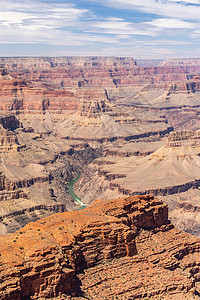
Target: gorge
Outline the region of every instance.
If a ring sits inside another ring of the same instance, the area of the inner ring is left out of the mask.
[[[0,232],[3,234],[14,231],[27,223],[56,212],[75,209],[76,205],[68,192],[67,186],[81,171],[81,178],[74,184],[75,193],[87,205],[97,198],[111,199],[117,196],[150,193],[162,196],[169,206],[169,216],[180,229],[199,235],[199,218],[198,199],[199,195],[198,154],[198,143],[189,147],[185,144],[187,139],[193,139],[192,131],[198,131],[199,127],[199,79],[200,59],[160,61],[155,63],[140,61],[139,66],[133,58],[96,57],[72,57],[40,58],[0,58],[1,70],[0,90],[1,96],[0,100],[1,114],[0,118],[1,134],[1,188],[2,200],[0,204],[1,217]],[[186,138],[179,147],[168,147],[167,140],[171,131],[182,131]],[[192,217],[196,220],[193,229],[189,224]],[[197,171],[188,176],[187,167]],[[155,165],[157,174],[150,174]],[[183,164],[183,168],[179,170],[179,164]],[[178,211],[179,221],[175,216]],[[188,138],[187,130],[191,131]]]
[[[200,117],[200,59],[189,59],[161,61],[136,61],[132,58],[104,57],[18,57],[12,58],[0,58],[0,243],[1,278],[0,283],[0,295],[1,299],[71,299],[138,299],[199,299],[200,291],[199,283],[200,277],[199,245],[200,229]]]

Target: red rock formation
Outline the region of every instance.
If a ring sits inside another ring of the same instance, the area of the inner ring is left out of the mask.
[[[93,89],[85,90],[70,91],[62,90],[53,90],[55,91],[44,90],[40,88],[34,88],[27,84],[23,81],[4,80],[0,82],[0,92],[1,96],[0,103],[0,111],[36,111],[41,112],[46,110],[57,111],[73,110],[76,111],[91,111],[92,113],[97,112],[105,111],[107,109],[108,103],[107,97],[105,91],[101,89],[97,90]]]
[[[3,110],[19,110],[42,111],[49,110],[53,111],[58,110],[90,110],[91,105],[93,113],[99,105],[102,110],[111,109],[107,99],[121,102],[126,104],[128,98],[128,103],[135,105],[147,103],[151,106],[160,106],[161,101],[162,106],[171,107],[183,106],[186,104],[193,106],[198,105],[198,100],[192,95],[200,92],[200,82],[197,75],[200,72],[197,70],[191,74],[186,69],[173,64],[172,65],[162,62],[163,65],[152,67],[139,67],[132,58],[92,57],[67,57],[63,58],[1,58],[0,62],[7,68],[14,79],[6,88],[6,83],[1,83],[0,90],[3,96],[1,100],[0,107]],[[191,94],[193,98],[186,101],[175,101],[174,97],[180,93],[186,95]],[[158,103],[151,98],[155,93],[155,100],[158,96]],[[28,87],[23,86],[27,80],[29,81]]]
[[[38,299],[54,297],[64,294],[75,295],[81,289],[89,299],[119,299],[123,299],[127,296],[137,299],[145,295],[145,287],[150,290],[148,296],[162,294],[178,293],[191,295],[195,293],[198,285],[200,269],[200,262],[198,258],[200,247],[200,240],[174,229],[168,222],[167,206],[152,196],[139,196],[112,200],[97,200],[89,207],[83,210],[58,214],[27,225],[19,231],[4,237],[0,236],[0,296],[2,300],[10,299],[16,300],[31,297]],[[105,276],[110,288],[104,286]],[[158,279],[160,273],[159,285],[153,285]],[[82,283],[82,288],[77,278],[77,274]],[[146,276],[143,285],[140,283]],[[118,284],[114,284],[115,276]],[[185,272],[181,271],[184,266]]]
[[[28,76],[32,83],[37,86],[42,84],[56,88],[66,88],[73,87],[77,88],[84,87],[102,87],[111,86],[111,87],[132,85],[134,86],[165,82],[182,82],[188,80],[188,75],[181,69],[175,66],[141,67],[137,66],[135,61],[131,58],[99,57],[67,57],[65,58],[16,58],[12,59],[6,58],[1,58],[0,63],[7,67],[12,74],[18,78],[26,79]]]

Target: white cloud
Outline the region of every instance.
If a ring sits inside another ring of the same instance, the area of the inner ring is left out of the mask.
[[[114,43],[119,44],[120,40],[129,39],[131,35],[156,36],[160,29],[152,26],[151,29],[145,25],[127,22],[121,18],[117,18],[111,16],[104,20],[102,17],[96,17],[90,10],[78,7],[69,3],[46,3],[39,1],[34,2],[28,1],[24,1],[20,2],[12,0],[2,0],[0,3],[0,44],[13,43],[24,43],[31,44],[35,43],[55,45],[89,45],[93,43]],[[101,21],[95,21],[99,19]]]
[[[183,0],[182,1],[180,0],[181,1],[173,0],[169,0],[169,2],[181,3],[186,4],[200,4],[200,0],[187,1]]]
[[[69,38],[66,38],[66,34],[72,38],[70,28],[78,28],[83,18],[86,20],[93,15],[86,9],[81,9],[71,4],[62,3],[58,4],[52,3],[44,3],[40,1],[33,2],[29,1],[22,1],[22,2],[10,0],[6,1],[0,1],[0,43],[49,43],[49,44],[57,42],[69,42]],[[79,39],[75,38],[75,42]],[[60,30],[64,28],[67,30]]]
[[[130,35],[137,35],[152,36],[152,37],[157,35],[159,31],[159,29],[153,28],[154,27],[148,28],[146,25],[137,23],[127,22],[122,19],[121,20],[113,19],[108,19],[104,21],[102,21],[94,22],[90,24],[89,32],[97,32],[109,34],[119,35],[128,37]]]
[[[167,17],[185,19],[192,19],[199,20],[200,12],[200,1],[196,0],[190,1],[185,1],[163,0],[133,0],[135,1],[129,0],[89,0],[92,2],[100,2],[100,3],[108,6],[117,8],[122,9],[127,9],[139,11],[147,13],[155,14],[160,15]]]
[[[62,3],[58,4],[52,3],[44,3],[40,1],[32,2],[31,1],[17,2],[12,0],[4,1],[4,0],[0,2],[0,44],[44,44],[60,46],[70,46],[91,45],[96,43],[113,44],[119,44],[119,39],[116,34],[112,36],[102,35],[93,32],[91,33],[86,30],[90,26],[89,24],[94,17],[93,13],[86,9],[81,9],[71,4]],[[110,18],[110,23],[120,21],[120,18]]]
[[[54,46],[60,49],[73,49],[72,54],[78,53],[83,56],[83,50],[89,55],[109,55],[132,56],[149,57],[152,55],[160,57],[177,55],[176,46],[184,45],[183,49],[192,42],[191,36],[197,40],[200,36],[200,24],[199,20],[200,12],[200,0],[183,1],[167,0],[88,0],[86,1],[96,2],[118,8],[157,14],[159,15],[156,20],[154,16],[146,15],[151,21],[147,22],[143,21],[134,23],[134,17],[130,18],[130,12],[128,13],[129,19],[127,21],[124,12],[120,16],[120,9],[118,16],[109,9],[110,15],[102,9],[97,17],[92,11],[93,6],[91,4],[90,9],[85,9],[84,0],[76,5],[60,0],[52,2],[44,2],[44,0],[22,0],[21,2],[14,0],[0,0],[0,44],[44,44]],[[65,54],[70,56],[70,51],[62,50]],[[177,31],[179,36],[176,41]]]
[[[15,1],[9,0],[7,1],[0,1],[0,24],[6,26],[11,27],[15,27],[19,25],[19,24],[23,25],[25,29],[30,25],[36,24],[42,26],[59,26],[65,24],[69,26],[71,22],[75,22],[85,15],[89,11],[85,9],[80,9],[69,4],[64,4],[44,3],[40,2],[36,4],[29,1],[21,2],[16,3]]]
[[[169,19],[164,18],[166,19],[156,19],[150,22],[146,22],[146,24],[148,24],[161,28],[174,29],[172,28],[179,29],[193,29],[200,26],[199,25],[198,23],[191,22],[187,22],[177,19]]]
[[[42,28],[42,30],[33,31],[29,31],[23,30],[23,26],[20,30],[20,28],[14,29],[4,30],[1,35],[0,44],[46,44],[56,46],[74,46],[87,45],[91,45],[95,43],[104,43],[115,44],[119,43],[118,37],[111,37],[101,36],[93,34],[94,35],[74,33],[68,30],[63,31],[61,30],[57,30],[46,28],[47,29]],[[17,40],[12,37],[18,36]]]

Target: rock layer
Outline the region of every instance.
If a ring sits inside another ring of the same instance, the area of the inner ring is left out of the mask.
[[[199,131],[194,132],[187,130],[189,131],[171,132],[169,135],[166,145],[144,157],[132,156],[124,156],[119,161],[118,157],[112,156],[112,152],[107,152],[108,156],[106,157],[100,158],[93,163],[99,166],[98,171],[99,176],[103,176],[111,182],[111,188],[117,188],[124,194],[128,195],[142,193],[154,193],[154,195],[159,195],[173,194],[179,191],[182,192],[194,186],[199,187],[199,174],[200,158],[199,160],[200,146]],[[157,176],[156,181],[152,168],[156,172]]]
[[[13,231],[28,222],[50,213],[47,207],[71,210],[77,208],[67,192],[68,180],[81,171],[81,178],[75,185],[76,192],[86,203],[90,203],[97,197],[109,199],[114,196],[152,193],[162,195],[184,193],[192,188],[198,191],[199,181],[197,177],[199,162],[198,152],[194,148],[180,153],[179,144],[183,146],[190,142],[188,138],[178,142],[179,136],[168,141],[168,146],[156,151],[165,144],[165,139],[174,128],[192,128],[199,129],[199,111],[200,83],[198,67],[198,60],[169,64],[156,62],[141,66],[131,58],[97,57],[61,57],[59,58],[0,58],[0,63],[5,66],[0,69],[0,106],[1,110],[0,121],[0,171],[2,183],[0,210],[2,220],[0,232]],[[80,153],[86,144],[100,151],[104,157],[93,165],[88,156],[88,162],[80,163],[81,157],[72,153]],[[182,175],[189,168],[188,175]],[[24,219],[20,213],[24,211]],[[11,185],[13,190],[7,190]],[[19,225],[20,217],[23,221]],[[156,181],[154,173],[156,169]]]
[[[164,146],[157,150],[145,155],[144,143],[138,143],[137,147],[140,151],[131,153],[130,149],[133,151],[135,145],[124,145],[130,151],[123,155],[121,153],[121,148],[115,148],[115,151],[111,151],[112,146],[103,152],[105,156],[95,160],[92,165],[95,170],[98,170],[98,176],[104,180],[104,186],[107,181],[108,188],[120,195],[152,194],[156,196],[160,195],[169,204],[170,210],[170,218],[172,217],[174,224],[182,229],[194,234],[200,236],[199,214],[198,210],[194,211],[192,207],[199,205],[191,194],[191,190],[194,190],[196,200],[199,192],[200,182],[199,172],[200,162],[199,154],[200,152],[200,146],[199,131],[192,131],[186,130],[178,132],[171,132]],[[187,216],[180,209],[182,201],[187,202],[189,208],[191,203],[191,216],[189,218],[189,210]],[[190,222],[182,220],[184,215],[187,219],[191,219],[192,214],[196,220],[193,224],[193,232]],[[81,192],[81,182],[78,188],[78,195],[83,197],[84,201],[84,196]],[[161,144],[161,142],[154,142],[155,146]],[[140,152],[144,151],[142,156]],[[88,183],[85,179],[85,185]],[[168,199],[173,199],[172,201]]]
[[[64,294],[73,295],[81,294],[88,299],[119,299],[126,299],[127,296],[136,299],[148,296],[175,294],[182,295],[188,292],[188,296],[200,292],[198,284],[199,280],[200,266],[199,256],[200,244],[199,240],[174,228],[168,221],[167,206],[152,196],[139,196],[107,201],[109,200],[97,200],[89,207],[81,211],[69,212],[55,215],[27,225],[19,231],[4,237],[0,236],[0,259],[1,263],[0,270],[0,295],[1,299],[19,300],[30,297],[36,299],[49,298]],[[154,284],[158,278],[160,273],[159,286]],[[137,276],[141,272],[140,280]],[[111,285],[116,278],[117,282]],[[145,280],[142,286],[140,281]],[[128,282],[126,276],[130,277]],[[125,278],[122,277],[125,271]]]

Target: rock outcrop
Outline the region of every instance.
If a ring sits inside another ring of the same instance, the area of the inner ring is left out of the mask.
[[[0,94],[1,92],[0,107],[1,111],[9,112],[10,111],[33,111],[42,112],[47,110],[54,111],[66,110],[79,111],[91,111],[92,113],[99,112],[107,110],[108,102],[105,90],[101,89],[97,90],[92,89],[86,90],[69,91],[63,90],[46,90],[39,88],[35,88],[28,84],[23,80],[0,80]]]
[[[187,130],[188,131],[173,132],[169,134],[168,140],[166,144],[167,147],[173,147],[171,148],[182,147],[186,147],[188,146],[195,147],[196,145],[197,149],[200,145],[200,131],[197,131],[195,132]]]
[[[27,225],[19,231],[0,238],[0,296],[2,300],[35,299],[50,298],[65,294],[82,296],[87,299],[126,299],[126,297],[136,299],[153,296],[178,295],[179,299],[185,295],[195,297],[200,291],[199,283],[200,265],[199,257],[200,247],[200,241],[193,237],[174,228],[168,221],[167,206],[157,199],[150,195],[109,200],[97,200],[89,207],[83,210],[58,214]]]

